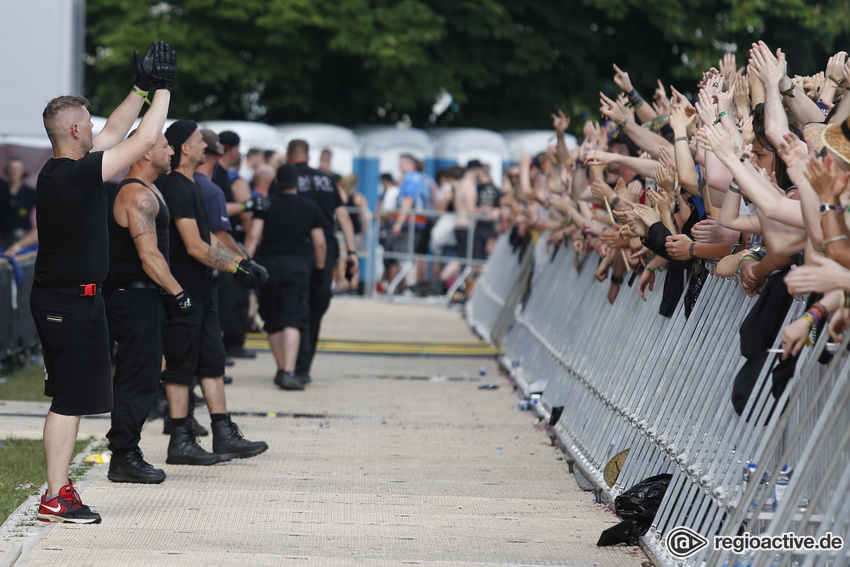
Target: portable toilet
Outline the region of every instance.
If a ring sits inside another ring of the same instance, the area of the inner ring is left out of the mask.
[[[470,160],[475,159],[490,168],[490,176],[495,185],[501,185],[503,166],[507,158],[507,145],[502,135],[494,131],[472,128],[436,128],[428,131],[434,140],[435,154],[435,164],[437,170],[455,165],[466,166]]]
[[[236,132],[240,139],[240,154],[245,155],[250,149],[271,150],[282,154],[285,148],[276,129],[272,126],[260,122],[215,120],[217,121],[206,121],[199,123],[200,127],[210,129],[217,133],[228,131]]]
[[[511,165],[518,163],[521,152],[523,150],[532,157],[546,150],[548,146],[556,144],[556,133],[552,130],[514,130],[501,132],[508,146],[508,161]],[[566,146],[570,151],[577,146],[577,141],[575,137],[569,134],[565,134],[564,138]]]
[[[361,141],[360,151],[355,170],[360,178],[360,191],[367,197],[371,209],[375,210],[378,200],[380,177],[382,173],[390,173],[398,183],[401,179],[401,171],[399,167],[399,157],[404,154],[409,154],[425,163],[425,173],[433,176],[433,143],[431,137],[423,130],[412,128],[401,129],[391,126],[362,126],[354,129]]]
[[[315,123],[293,123],[277,125],[276,129],[285,148],[292,139],[303,139],[309,144],[309,166],[318,169],[322,152],[325,148],[331,151],[331,170],[340,175],[347,175],[355,172],[354,162],[359,151],[360,143],[359,139],[353,131],[347,128],[329,124]]]

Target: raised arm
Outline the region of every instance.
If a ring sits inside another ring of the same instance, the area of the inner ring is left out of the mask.
[[[143,118],[135,135],[122,141],[113,147],[105,149],[102,162],[102,172],[103,180],[107,181],[139,159],[157,142],[162,132],[167,115],[171,92],[176,76],[176,55],[174,51],[166,48],[167,44],[158,42],[155,54],[153,74],[154,78],[154,84],[157,88],[150,108]],[[95,142],[94,149],[99,149],[99,145]]]
[[[638,119],[642,124],[650,121],[656,117],[656,112],[650,105],[645,102],[633,86],[627,72],[623,71],[614,63],[613,68],[615,72],[613,80],[627,96],[633,108]]]

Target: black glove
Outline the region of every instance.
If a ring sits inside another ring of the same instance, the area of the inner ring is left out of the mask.
[[[134,51],[135,85],[144,91],[150,91],[152,84],[152,73],[157,42],[153,42],[146,51],[144,56],[140,56],[139,51]]]
[[[242,211],[256,211],[263,212],[268,211],[271,206],[271,202],[266,196],[257,196],[247,200],[242,203]]]
[[[248,289],[256,289],[258,286],[258,281],[250,265],[250,261],[247,259],[242,259],[239,263],[234,271],[232,272],[236,280],[237,280],[244,284]]]
[[[176,51],[172,50],[169,45],[163,41],[158,41],[154,56],[153,68],[151,78],[153,86],[158,89],[165,89],[171,91],[176,80],[177,68]]]
[[[263,266],[252,259],[248,259],[248,265],[256,278],[258,282],[260,287],[264,286],[268,281],[270,277],[267,269]]]
[[[166,296],[166,312],[169,319],[177,317],[187,317],[194,313],[195,309],[195,305],[185,291],[181,291],[178,294]]]
[[[355,265],[358,261],[358,257],[354,254],[349,254],[346,259],[345,264],[345,279],[352,283],[354,278],[354,269]]]

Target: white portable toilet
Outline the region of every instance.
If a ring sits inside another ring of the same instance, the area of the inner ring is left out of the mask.
[[[370,207],[374,210],[377,204],[379,190],[380,176],[384,173],[390,173],[398,183],[401,179],[401,171],[399,167],[399,157],[404,154],[409,154],[425,163],[425,174],[433,175],[433,160],[434,152],[432,139],[425,131],[413,128],[402,129],[391,126],[361,126],[354,129],[361,141],[360,151],[356,163],[356,171],[361,180],[360,191],[367,197]]]
[[[555,130],[514,130],[501,132],[508,146],[508,163],[512,165],[518,163],[521,152],[523,150],[532,157],[546,150],[549,145],[555,145],[557,140]],[[575,137],[569,134],[564,134],[564,140],[567,148],[571,150],[577,146],[577,141]]]
[[[340,175],[347,175],[355,172],[354,162],[360,147],[360,141],[356,134],[350,129],[335,125],[318,123],[293,123],[277,125],[276,129],[285,147],[294,139],[303,139],[309,144],[309,166],[318,169],[322,150],[327,149],[331,150],[331,170]]]
[[[508,149],[504,137],[497,132],[474,128],[436,128],[428,131],[434,140],[435,156],[435,165],[437,170],[455,165],[466,166],[470,160],[475,159],[490,168],[490,175],[495,185],[501,186],[502,174],[504,163],[508,157]]]
[[[92,116],[91,120],[93,124],[93,136],[99,134],[106,124],[108,118],[99,116]],[[114,176],[108,181],[116,184],[125,178],[129,168],[127,168]],[[142,118],[136,118],[133,124],[128,131],[128,134],[138,128]],[[163,127],[163,134],[169,126],[177,120],[172,118],[167,118]]]
[[[278,133],[274,127],[264,123],[248,121],[235,121],[218,120],[214,121],[205,121],[198,124],[202,128],[207,128],[217,133],[228,131],[236,132],[240,139],[240,152],[243,156],[251,149],[270,150],[280,153],[285,152],[285,146],[282,142]]]

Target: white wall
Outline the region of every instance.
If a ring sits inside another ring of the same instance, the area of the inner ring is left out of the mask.
[[[83,82],[83,64],[85,0],[30,0],[22,1],[2,0],[0,11],[0,73],[3,85],[0,89],[0,134],[17,135],[44,135],[41,115],[47,102],[57,96],[67,94],[82,94]]]

